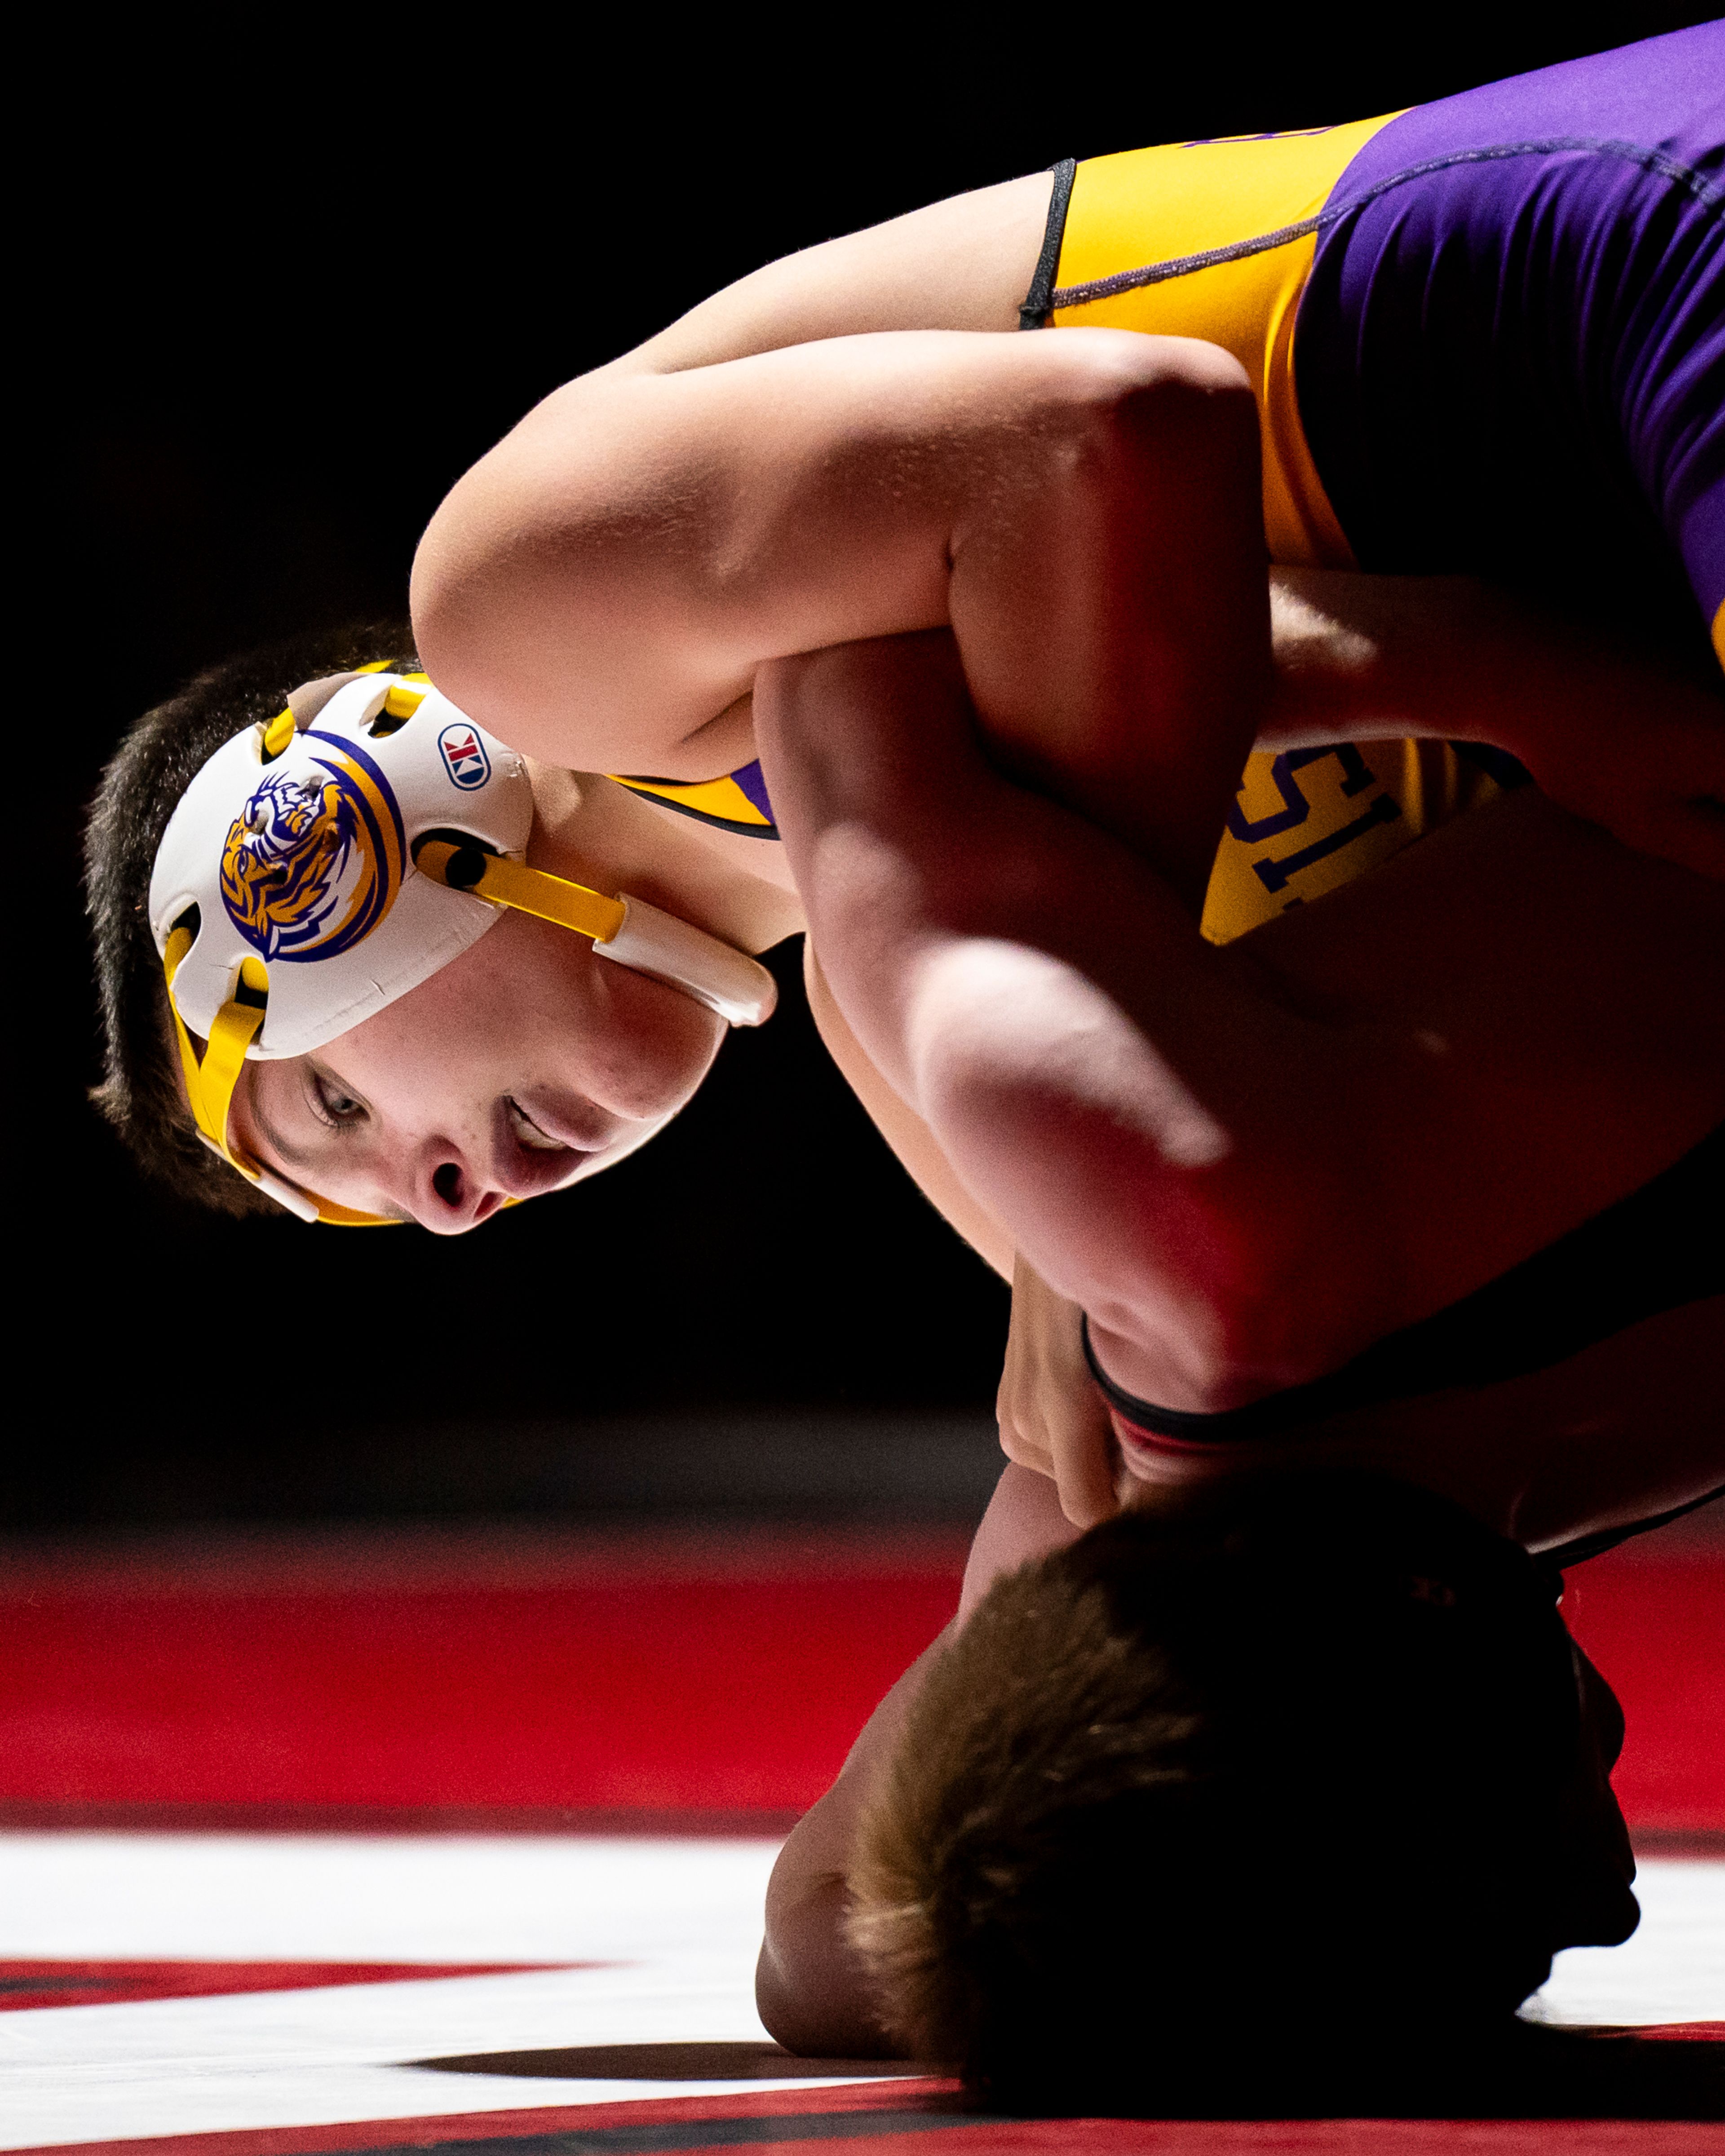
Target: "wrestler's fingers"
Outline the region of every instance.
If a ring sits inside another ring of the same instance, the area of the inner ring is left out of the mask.
[[[1022,1390],[1014,1360],[1009,1358],[997,1394],[996,1411],[1001,1447],[1009,1460],[1051,1479],[1056,1478],[1053,1450],[1040,1417],[1032,1409],[1027,1412],[1020,1397]]]
[[[1052,1479],[1057,1479],[1053,1451],[1050,1446],[1027,1437],[1020,1426],[1003,1419],[999,1427],[1001,1448],[1007,1458],[1014,1463]]]
[[[1117,1462],[1113,1430],[1106,1404],[1091,1383],[1067,1395],[1051,1419],[1054,1472],[1063,1513],[1076,1527],[1090,1527],[1113,1517],[1119,1508],[1116,1472]]]

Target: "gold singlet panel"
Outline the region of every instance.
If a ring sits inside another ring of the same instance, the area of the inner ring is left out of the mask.
[[[1355,153],[1395,115],[1301,133],[1159,146],[1078,163],[1073,172],[1048,316],[1054,326],[1103,326],[1205,340],[1225,348],[1243,365],[1256,393],[1260,418],[1266,533],[1273,561],[1311,566],[1353,567],[1353,557],[1320,479],[1301,424],[1292,362],[1296,311],[1316,254],[1316,220]]]

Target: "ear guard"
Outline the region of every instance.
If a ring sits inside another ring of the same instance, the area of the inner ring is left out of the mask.
[[[420,676],[367,670],[307,685],[269,725],[249,726],[218,750],[192,781],[163,834],[151,882],[148,917],[164,967],[187,1094],[201,1137],[230,1164],[299,1217],[347,1225],[382,1224],[298,1188],[231,1147],[228,1111],[245,1061],[296,1056],[325,1044],[397,999],[472,946],[507,909],[524,911],[593,939],[595,952],[691,995],[734,1025],[762,1024],[775,1007],[776,985],[764,966],[706,932],[634,898],[607,896],[527,865],[523,858],[532,822],[531,787],[522,759],[470,721]]]

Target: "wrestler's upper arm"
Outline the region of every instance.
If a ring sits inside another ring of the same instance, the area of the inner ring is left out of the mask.
[[[993,357],[1037,342],[936,334],[845,339],[745,357],[669,376],[583,378],[552,393],[456,485],[433,518],[415,557],[411,604],[420,654],[444,691],[524,752],[572,767],[702,780],[751,759],[747,711],[725,724],[762,660],[776,654],[944,623],[952,519],[981,440],[1034,397],[1046,369]]]
[[[805,976],[811,1012],[824,1042],[845,1078],[900,1162],[929,1201],[947,1222],[1004,1279],[1011,1280],[1014,1255],[1011,1240],[959,1181],[925,1122],[898,1096],[866,1055],[831,994],[810,942],[805,947]]]
[[[864,2056],[886,2054],[890,2050],[875,2018],[865,1973],[844,1933],[849,1866],[861,1807],[875,1768],[889,1754],[924,1673],[951,1630],[948,1626],[899,1679],[866,1722],[832,1788],[798,1821],[776,1861],[768,1888],[763,1942],[755,1976],[757,2012],[771,2034],[788,2048],[803,2055]]]
[[[1052,185],[1052,173],[1041,172],[952,198],[768,264],[704,300],[654,337],[598,372],[601,375],[675,372],[793,345],[873,331],[923,329],[1014,332],[1043,244]]]
[[[1235,708],[1256,689],[1253,615],[1264,613],[1261,570],[1235,528],[1257,518],[1250,389],[1226,354],[1191,341],[1091,330],[1055,338],[912,331],[830,339],[664,376],[598,377],[555,392],[460,481],[432,520],[413,566],[413,608],[420,653],[441,689],[516,747],[552,763],[700,781],[754,756],[747,695],[759,665],[778,655],[953,624],[984,723],[1050,769],[1084,768],[1109,803],[1122,798],[1086,731],[1122,733],[1117,703],[1135,714],[1113,751],[1141,756],[1156,732],[1125,689],[1147,675],[1199,730],[1217,699],[1226,710],[1228,785],[1238,773],[1232,734],[1256,718]],[[1133,551],[1149,546],[1162,575],[1143,574]]]

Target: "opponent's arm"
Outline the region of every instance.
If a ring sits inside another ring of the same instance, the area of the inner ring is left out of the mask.
[[[1332,1098],[1320,1032],[1240,978],[1237,955],[1206,947],[1168,886],[1139,858],[1064,810],[991,771],[983,759],[949,639],[923,635],[809,656],[764,670],[757,703],[762,760],[827,979],[865,1051],[1040,1276],[1106,1326],[1156,1337],[1176,1395],[1235,1374],[1264,1389],[1295,1381],[1287,1358],[1333,1354],[1337,1328],[1373,1322],[1384,1286],[1358,1259],[1348,1156],[1360,1151],[1350,1101]],[[1284,1122],[1312,1137],[1309,1145],[1281,1143]],[[1282,1339],[1266,1332],[1286,1311]]]
[[[1025,336],[908,331],[835,338],[665,375],[593,376],[554,393],[459,483],[434,518],[415,562],[413,605],[420,651],[439,686],[514,746],[548,762],[698,780],[742,765],[755,754],[748,698],[757,667],[778,656],[885,634],[949,626],[992,753],[1019,775],[1154,856],[1194,908],[1269,684],[1255,409],[1244,373],[1227,354],[1201,343],[1100,331]]]
[[[1111,1424],[1083,1359],[1075,1307],[1049,1288],[1012,1246],[1011,1239],[963,1183],[927,1125],[899,1096],[866,1055],[832,994],[809,942],[805,946],[805,973],[811,1009],[825,1045],[881,1135],[925,1196],[947,1222],[1012,1287],[1011,1321],[995,1409],[1002,1449],[1010,1460],[1055,1481],[1066,1519],[1082,1528],[1112,1515],[1117,1503]]]
[[[1275,749],[1405,734],[1488,743],[1517,755],[1551,797],[1635,848],[1715,878],[1725,876],[1725,687],[1704,649],[1690,654],[1632,636],[1612,624],[1584,622],[1471,577],[1404,578],[1279,567],[1271,582],[1275,689],[1260,732],[1259,747]]]
[[[951,1632],[949,1625],[897,1681],[860,1733],[834,1784],[797,1823],[775,1863],[768,1889],[763,1940],[756,1972],[757,2010],[769,2032],[787,2048],[804,2056],[863,2057],[892,2056],[892,2046],[876,2020],[864,1968],[845,1935],[848,1871],[858,1819],[873,1775],[888,1757],[928,1666]]]
[[[863,1728],[833,1787],[800,1820],[780,1852],[769,1883],[763,1943],[757,1971],[757,2005],[762,2020],[777,2041],[801,2055],[854,2057],[891,2056],[892,2047],[876,2021],[863,1966],[844,1934],[848,1871],[859,1820],[876,1775],[891,1755],[906,1713],[934,1657],[999,1573],[1070,1543],[1077,1532],[1061,1516],[1051,1483],[1016,1466],[1005,1468],[978,1528],[968,1560],[957,1616],[893,1686]]]
[[[1271,582],[1276,688],[1260,745],[1271,749],[1396,732],[1512,741],[1524,755],[1576,720],[1652,744],[1665,727],[1708,726],[1717,701],[1667,657],[1597,630],[1567,641],[1539,608],[1467,578],[1379,578],[1348,572],[1276,571]],[[1012,1322],[997,1408],[1003,1445],[1009,1458],[1056,1478],[1070,1518],[1086,1525],[1113,1511],[1115,1460],[1106,1412],[1085,1367],[1077,1331],[1078,1309],[1010,1251],[1010,1239],[963,1186],[929,1130],[870,1061],[811,958],[810,1003],[829,1050],[901,1161],[947,1219],[1002,1272],[1014,1266]],[[1630,798],[1620,792],[1610,806],[1621,810]]]
[[[762,677],[762,756],[828,979],[869,1057],[928,1125],[961,1178],[1055,1291],[1088,1312],[1114,1376],[1171,1408],[1220,1409],[1333,1368],[1368,1342],[1476,1287],[1666,1166],[1725,1108],[1725,1014],[1693,992],[1719,957],[1719,890],[1610,845],[1529,794],[1461,820],[1373,876],[1222,952],[1204,946],[1163,882],[1123,848],[987,767],[945,639],[925,637],[787,662]]]

